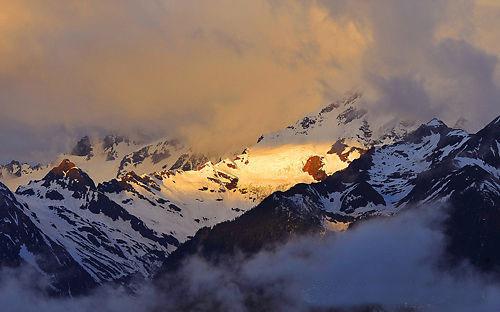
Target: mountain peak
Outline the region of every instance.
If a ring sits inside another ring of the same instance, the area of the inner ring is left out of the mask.
[[[72,155],[79,156],[85,156],[90,157],[93,149],[92,146],[89,136],[83,136],[77,143],[73,149],[71,153]]]
[[[84,186],[88,186],[94,189],[95,185],[92,179],[72,162],[68,159],[64,159],[59,165],[50,170],[47,174],[43,179],[46,183],[50,183],[51,181],[62,180],[66,178],[70,180],[70,186],[74,186],[78,185],[79,187]]]
[[[498,116],[489,123],[484,129],[489,129],[496,128],[500,127],[500,115]]]
[[[67,172],[74,168],[76,168],[76,165],[68,159],[63,159],[60,164],[52,169],[51,172],[65,175]]]
[[[428,122],[424,125],[426,126],[434,128],[443,127],[447,127],[447,126],[444,122],[437,118],[433,118]]]

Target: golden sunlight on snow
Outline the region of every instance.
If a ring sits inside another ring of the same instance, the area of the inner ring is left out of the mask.
[[[248,149],[233,159],[225,159],[215,164],[209,162],[200,169],[164,175],[162,191],[168,196],[181,200],[194,197],[198,202],[213,200],[217,197],[220,205],[230,205],[234,207],[246,207],[249,202],[256,204],[265,197],[278,190],[283,191],[298,183],[312,183],[317,181],[308,173],[303,170],[304,166],[309,158],[316,156],[320,157],[323,163],[322,170],[328,175],[347,167],[348,163],[341,160],[338,155],[329,153],[332,144],[303,144],[301,145],[285,145],[277,147],[259,147]],[[354,159],[360,156],[359,152],[353,151],[349,156],[349,160]],[[222,185],[228,191],[218,192]]]
[[[303,167],[311,156],[318,156],[322,157],[325,164],[324,169],[327,174],[331,174],[346,167],[347,163],[341,161],[336,154],[326,154],[331,148],[331,144],[304,144],[300,145],[286,145],[278,147],[262,148],[256,148],[248,150],[248,154],[238,156],[232,163],[237,166],[233,169],[230,161],[225,161],[221,162],[216,165],[217,169],[239,177],[239,186],[248,188],[268,186],[276,190],[284,190],[297,183],[310,183],[315,182],[314,178],[306,172],[303,171]]]

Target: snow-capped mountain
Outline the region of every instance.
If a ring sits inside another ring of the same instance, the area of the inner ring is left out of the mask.
[[[89,172],[93,179],[97,181],[104,181],[116,177],[120,164],[122,158],[126,155],[143,146],[142,145],[120,136],[109,135],[101,139],[91,139],[88,135],[81,138],[69,152],[58,156],[54,161],[46,165],[40,165],[33,167],[27,164],[22,165],[23,170],[16,169],[15,174],[4,174],[0,176],[0,180],[5,184],[13,191],[21,185],[25,185],[32,180],[41,180],[53,167],[58,165],[62,160],[67,159]],[[19,162],[13,161],[14,165]],[[5,165],[0,168],[8,167]]]
[[[299,184],[284,192],[277,192],[267,198],[260,204],[235,220],[222,223],[212,228],[204,228],[172,254],[167,261],[165,269],[174,267],[189,254],[198,253],[208,259],[216,261],[234,252],[254,253],[265,247],[288,239],[292,236],[301,234],[345,230],[355,223],[374,216],[391,216],[405,209],[411,209],[426,204],[450,206],[445,224],[448,241],[448,251],[457,262],[465,258],[480,268],[488,270],[500,265],[500,254],[497,247],[500,242],[500,229],[497,224],[500,219],[500,116],[476,134],[469,134],[461,130],[450,128],[435,118],[393,144],[372,148],[358,159],[353,161],[347,168],[332,175],[320,182],[311,184]]]
[[[181,196],[178,201],[190,201],[182,198],[197,198],[199,202],[221,204],[213,201],[213,196],[205,196],[203,192],[210,191],[214,181],[219,180],[221,176],[231,180],[231,187],[228,191],[236,208],[245,209],[254,205],[275,191],[283,191],[298,183],[310,183],[323,180],[329,175],[347,167],[350,162],[366,152],[369,148],[397,140],[413,127],[407,122],[395,122],[394,120],[381,126],[370,126],[372,117],[360,104],[361,94],[355,93],[338,102],[328,105],[317,113],[304,118],[282,130],[265,136],[261,136],[256,144],[247,148],[240,154],[213,163],[202,157],[196,166],[181,167],[176,165],[167,170],[158,171],[149,175],[149,179],[158,179],[169,199]],[[171,169],[180,169],[174,174]],[[214,197],[219,201],[226,199]]]
[[[363,107],[362,102],[362,94],[358,92],[347,95],[339,101],[329,104],[316,113],[305,117],[297,121],[293,124],[277,132],[266,135],[262,135],[258,140],[259,146],[272,146],[288,144],[298,144],[316,142],[322,142],[331,143],[340,140],[349,146],[366,149],[372,146],[390,143],[394,142],[395,139],[400,138],[412,130],[418,125],[417,121],[400,120],[393,116],[382,119],[372,112]]]
[[[133,277],[149,278],[166,258],[170,252],[204,226],[212,226],[218,223],[235,218],[257,203],[250,193],[236,189],[237,181],[232,177],[218,171],[209,163],[199,170],[182,172],[168,171],[158,174],[140,176],[131,171],[124,176],[96,185],[89,175],[67,159],[49,171],[45,177],[18,188],[15,195],[24,206],[32,222],[46,235],[63,246],[78,264],[98,283],[113,281],[125,281]],[[192,187],[196,187],[197,193],[192,192]]]
[[[355,93],[337,102],[330,104],[319,111],[300,120],[280,131],[259,137],[256,144],[245,149],[241,155],[235,155],[213,164],[217,171],[237,176],[241,187],[250,190],[261,199],[277,190],[285,190],[297,183],[308,183],[321,180],[327,175],[346,167],[349,162],[358,157],[372,146],[393,142],[413,127],[411,123],[392,119],[379,125],[378,118],[361,107],[361,94]],[[199,169],[209,161],[208,157],[194,151],[178,140],[165,138],[151,143],[139,143],[122,136],[108,135],[101,139],[86,136],[79,140],[70,152],[59,156],[49,165],[33,167],[24,164],[25,169],[2,169],[1,180],[13,190],[31,180],[39,180],[53,167],[58,165],[63,159],[68,159],[89,174],[96,183],[100,183],[121,177],[132,171],[137,175],[152,174],[168,171],[189,171]]]
[[[379,129],[371,131],[368,114],[359,107],[360,94],[356,94],[336,103],[332,104],[280,131],[261,138],[257,143],[239,154],[213,163],[206,156],[192,151],[177,140],[164,139],[150,144],[137,143],[121,136],[107,136],[102,139],[93,139],[87,136],[79,140],[70,153],[59,156],[53,165],[41,166],[36,171],[24,170],[7,180],[11,188],[17,187],[16,197],[24,206],[31,221],[45,235],[62,246],[93,282],[124,281],[136,276],[149,278],[169,254],[203,227],[212,227],[219,223],[232,220],[249,210],[275,191],[284,191],[298,183],[310,183],[326,179],[328,175],[345,168],[372,146],[397,139],[406,132],[401,122],[387,133]]]
[[[87,272],[83,270],[67,250],[64,245],[45,234],[44,230],[35,224],[32,220],[37,218],[28,208],[17,201],[14,195],[0,182],[0,266],[17,267],[23,264],[28,265],[48,277],[50,288],[46,290],[50,293],[69,295],[82,293],[95,286],[95,282]]]
[[[31,182],[27,185],[19,187],[16,193],[18,200],[24,204],[29,218],[46,236],[62,245],[75,261],[97,282],[114,281],[123,280],[139,274],[147,278],[165,258],[169,251],[174,249],[179,243],[173,236],[166,233],[159,233],[150,228],[140,219],[132,214],[100,192],[91,178],[73,163],[65,159],[60,165],[52,169],[43,179]]]
[[[31,166],[30,164],[26,163],[21,163],[17,161],[14,160],[4,165],[0,165],[0,177],[8,179],[8,178],[17,177],[21,177],[22,175],[26,175],[31,173],[34,171],[39,170],[41,169],[41,165]]]
[[[217,171],[211,164],[207,164],[198,171],[175,172],[167,171],[156,174],[139,176],[132,172],[121,178],[102,183],[97,187],[100,191],[132,214],[136,215],[150,227],[160,233],[171,233],[178,241],[182,242],[195,234],[197,230],[205,226],[212,226],[220,222],[233,219],[256,204],[252,194],[237,188],[237,179],[222,172]]]
[[[200,246],[205,246],[209,256],[223,254],[237,248],[250,252],[256,251],[268,243],[286,239],[291,234],[345,230],[354,223],[373,216],[390,215],[423,202],[450,201],[461,192],[465,192],[468,181],[474,181],[472,194],[482,193],[480,198],[498,206],[499,163],[498,119],[473,136],[459,129],[451,129],[436,119],[421,126],[388,118],[389,122],[381,123],[378,117],[362,108],[360,94],[354,94],[334,103],[280,131],[260,137],[256,144],[245,149],[239,154],[213,162],[176,140],[166,139],[151,143],[137,143],[120,136],[108,136],[102,139],[81,138],[69,154],[61,155],[54,165],[32,167],[15,163],[5,170],[9,187],[16,187],[14,207],[25,215],[26,224],[62,249],[71,262],[89,280],[89,285],[115,281],[126,282],[134,277],[150,278],[173,251],[173,260]],[[239,228],[248,229],[237,234]]]
[[[38,179],[42,177],[51,168],[47,165],[31,165],[27,163],[22,163],[18,161],[13,160],[6,164],[0,164],[0,180],[11,189],[14,190],[20,185],[28,183],[32,179]]]
[[[101,139],[85,136],[78,141],[70,152],[59,155],[51,164],[32,166],[28,164],[21,164],[15,160],[5,165],[0,165],[0,180],[12,190],[33,180],[38,180],[42,178],[55,166],[66,158],[90,175],[94,181],[98,183],[110,180],[125,175],[128,171],[133,171],[139,174],[146,174],[167,169],[182,169],[187,170],[195,168],[208,160],[202,156],[191,152],[186,146],[175,140],[165,139],[150,143],[141,143],[130,140],[126,137],[113,135],[108,135]]]
[[[361,95],[357,94],[335,104],[331,104],[315,115],[307,117],[309,124],[299,120],[295,126],[286,128],[280,133],[270,134],[273,144],[262,140],[252,147],[245,149],[241,154],[213,163],[202,156],[181,156],[175,164],[160,171],[141,175],[132,170],[115,179],[99,184],[98,189],[103,194],[126,209],[130,214],[138,216],[147,226],[159,233],[167,233],[174,236],[179,242],[183,242],[196,233],[201,227],[210,227],[221,222],[232,220],[256,205],[272,192],[285,190],[298,183],[309,183],[325,179],[329,174],[345,168],[354,159],[360,156],[371,146],[385,140],[396,140],[406,131],[402,128],[392,128],[388,135],[379,130],[375,136],[369,129],[368,122],[361,113],[352,113]],[[156,146],[151,145],[139,152],[131,154],[123,159],[136,159],[138,166],[144,165],[144,160],[157,152]],[[313,141],[308,143],[304,140],[313,129],[331,135],[330,141],[317,143]],[[177,146],[178,142],[170,142],[167,146]],[[300,132],[288,133],[299,128],[303,127]],[[314,127],[310,126],[311,120],[315,120]]]

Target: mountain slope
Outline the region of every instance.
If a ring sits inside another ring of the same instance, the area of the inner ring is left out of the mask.
[[[212,226],[220,222],[233,219],[254,205],[251,195],[236,188],[236,182],[232,176],[216,171],[209,163],[198,171],[174,172],[166,171],[156,174],[139,176],[132,172],[121,178],[102,183],[98,187],[101,192],[120,205],[130,213],[135,215],[144,220],[145,224],[159,232],[168,232],[178,240],[182,242],[195,234],[197,230],[204,226]]]
[[[18,161],[13,160],[6,164],[0,164],[0,182],[2,182],[12,190],[14,190],[20,185],[27,184],[30,180],[35,179],[40,179],[50,170],[50,166],[38,165],[33,165],[26,163],[22,163]]]
[[[307,117],[308,123],[303,120],[296,122],[303,129],[298,132],[298,126],[290,126],[279,133],[270,135],[271,140],[262,139],[254,146],[246,149],[240,154],[215,163],[209,162],[202,163],[196,161],[204,158],[195,158],[196,167],[175,165],[168,169],[148,174],[138,174],[130,172],[116,179],[101,183],[98,187],[101,192],[120,205],[130,213],[138,216],[150,227],[158,232],[169,231],[179,242],[183,242],[196,233],[201,227],[211,227],[218,223],[234,219],[257,204],[268,195],[279,190],[284,191],[298,183],[309,183],[326,178],[327,175],[347,167],[350,162],[358,157],[374,144],[381,144],[382,140],[390,141],[398,139],[405,131],[401,122],[387,134],[382,135],[382,126],[373,135],[366,117],[370,117],[366,113],[358,114],[352,111],[362,110],[359,106],[360,95],[356,94],[336,104],[327,106],[315,115]],[[328,142],[325,137],[317,144],[311,134],[313,130],[323,134],[330,134]],[[332,222],[331,226],[346,227],[343,223],[336,225]],[[350,134],[345,138],[339,136]]]
[[[181,169],[188,170],[192,168],[196,168],[199,164],[208,161],[202,156],[191,153],[186,146],[175,140],[165,139],[151,143],[141,143],[130,140],[126,137],[113,135],[108,135],[102,138],[92,138],[85,136],[77,142],[70,152],[59,155],[51,164],[33,166],[15,161],[5,165],[0,165],[0,179],[12,190],[33,180],[38,180],[44,177],[51,169],[66,158],[90,175],[95,182],[104,182],[123,175],[130,171],[142,174],[150,173],[167,169]]]
[[[480,268],[488,270],[497,269],[500,264],[500,255],[496,247],[500,242],[500,161],[498,150],[500,143],[500,117],[477,133],[470,135],[461,130],[451,129],[437,119],[423,125],[394,144],[373,148],[352,163],[345,169],[327,177],[324,181],[308,185],[299,184],[286,191],[273,194],[256,207],[235,220],[200,230],[193,239],[180,246],[167,260],[164,270],[175,267],[187,256],[198,253],[208,259],[217,261],[234,252],[253,253],[267,246],[282,242],[295,235],[333,230],[342,230],[363,219],[375,216],[390,216],[402,210],[425,204],[449,205],[448,216],[445,223],[450,259],[457,261],[467,259]]]
[[[41,180],[31,182],[27,185],[19,188],[16,193],[17,198],[26,205],[26,209],[31,220],[38,227],[51,239],[59,242],[71,255],[92,277],[95,282],[115,281],[127,279],[134,275],[148,277],[165,258],[169,251],[179,244],[175,238],[167,233],[158,233],[146,226],[143,221],[131,214],[98,190],[93,181],[88,175],[69,161],[65,160],[58,166],[54,168]]]
[[[298,183],[311,183],[325,179],[329,175],[347,167],[350,162],[364,153],[372,146],[395,141],[406,133],[405,123],[392,121],[392,124],[376,127],[370,126],[370,120],[376,118],[361,108],[361,94],[354,94],[337,103],[330,104],[317,113],[302,119],[281,131],[261,137],[255,145],[245,149],[242,153],[222,160],[216,163],[208,162],[186,167],[174,166],[170,168],[179,169],[175,173],[168,169],[141,176],[142,178],[154,181],[164,195],[162,199],[175,200],[181,205],[212,207],[203,209],[212,211],[214,207],[227,206],[241,212],[257,204],[267,196],[277,191],[284,191]],[[125,201],[131,205],[137,205],[138,201],[133,198],[127,198],[127,192],[118,192],[120,201]],[[121,183],[129,184],[128,188],[140,191],[140,185],[129,179],[122,179]],[[219,218],[218,222],[234,218],[240,214],[236,213],[224,218]],[[194,219],[200,220],[210,219],[210,213]],[[214,224],[209,222],[204,226],[210,226]]]
[[[38,271],[49,279],[51,289],[47,290],[53,294],[63,294],[67,295],[85,292],[96,285],[90,276],[71,256],[66,250],[63,245],[47,236],[31,219],[36,217],[32,215],[28,218],[29,210],[18,202],[13,194],[2,184],[0,184],[0,266],[16,267],[22,264],[27,265]]]
[[[449,128],[438,120],[433,120],[408,134],[406,130],[416,128],[407,123],[389,118],[390,122],[379,124],[378,117],[363,109],[359,94],[354,94],[313,114],[278,132],[261,137],[256,144],[239,154],[214,163],[175,140],[161,140],[152,144],[139,144],[122,137],[109,136],[97,141],[84,136],[75,146],[68,157],[55,167],[41,170],[45,174],[16,190],[16,197],[24,205],[31,222],[52,240],[58,242],[95,282],[125,281],[136,276],[147,278],[154,274],[160,264],[181,244],[188,241],[175,255],[184,253],[188,245],[193,253],[201,245],[210,243],[207,254],[217,255],[238,249],[252,253],[270,243],[284,241],[291,235],[347,229],[352,223],[374,216],[388,216],[423,202],[450,201],[449,194],[457,190],[461,180],[480,177],[483,169],[486,173],[473,193],[488,187],[495,205],[494,189],[498,184],[498,120],[473,136],[461,130]],[[203,227],[215,227],[211,232]]]
[[[261,136],[258,141],[257,145],[264,146],[273,146],[287,144],[297,144],[313,142],[327,142],[331,144],[337,140],[343,140],[347,143],[353,142],[355,147],[362,148],[368,148],[374,145],[380,145],[391,143],[395,140],[402,137],[415,128],[417,121],[400,120],[392,116],[382,118],[377,115],[375,111],[369,111],[363,107],[362,94],[356,92],[347,95],[339,101],[330,104],[324,107],[318,112],[305,117],[297,121],[293,124],[279,131]]]

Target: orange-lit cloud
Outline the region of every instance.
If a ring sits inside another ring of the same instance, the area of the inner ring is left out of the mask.
[[[445,86],[452,93],[465,82],[455,83],[443,69],[436,74],[433,62],[454,47],[439,45],[441,41],[457,36],[447,26],[462,18],[460,8],[466,5],[473,7],[470,24],[466,25],[470,33],[461,46],[465,57],[448,66],[463,66],[474,52],[496,55],[500,51],[486,40],[499,33],[475,28],[485,13],[481,5],[425,1],[414,8],[400,1],[388,1],[376,5],[369,2],[278,0],[232,1],[228,0],[200,1],[161,0],[157,1],[22,1],[0,0],[0,104],[3,122],[0,129],[3,146],[0,150],[3,159],[14,158],[33,145],[30,133],[36,133],[36,147],[53,151],[63,138],[90,131],[117,131],[133,135],[139,133],[184,137],[201,149],[211,152],[228,150],[253,142],[261,133],[278,129],[303,115],[337,98],[354,87],[368,93],[367,101],[382,108],[392,107],[405,100],[405,94],[399,94],[392,89],[410,88],[417,99],[429,102],[427,111],[439,113],[451,120],[460,113],[473,121],[483,118],[481,114],[463,112],[463,104],[444,110],[442,106],[449,96],[435,96]],[[486,65],[478,61],[480,66],[496,66],[496,60],[486,58]],[[496,91],[496,85],[490,85],[486,91],[488,98]],[[402,103],[401,113],[413,106]],[[17,137],[15,145],[8,141]],[[26,144],[18,143],[24,137]]]

